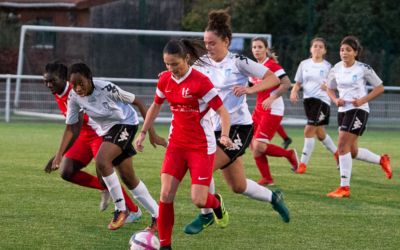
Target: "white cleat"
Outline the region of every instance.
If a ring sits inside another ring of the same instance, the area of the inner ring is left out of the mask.
[[[110,203],[111,201],[111,196],[108,190],[106,189],[100,191],[101,195],[101,200],[99,206],[100,211],[105,211]]]
[[[139,207],[137,212],[130,212],[127,218],[126,217],[125,223],[132,223],[137,221],[141,219],[142,215],[142,213]]]

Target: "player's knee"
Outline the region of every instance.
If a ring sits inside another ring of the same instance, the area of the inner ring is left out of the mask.
[[[267,143],[258,141],[255,141],[253,145],[253,147],[256,152],[256,154],[263,154],[265,151],[268,145]]]
[[[231,190],[235,193],[240,194],[244,193],[246,189],[246,186],[244,185],[239,184],[241,185],[235,185],[231,186]]]
[[[74,173],[74,172],[64,168],[63,167],[60,171],[60,175],[62,179],[67,181],[71,181],[72,177]]]
[[[196,197],[192,196],[192,203],[199,208],[204,208],[206,203],[206,198],[197,196]]]
[[[174,201],[175,194],[166,190],[161,190],[160,195],[160,200],[164,203],[170,203]]]

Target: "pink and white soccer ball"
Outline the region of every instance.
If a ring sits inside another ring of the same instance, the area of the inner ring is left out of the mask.
[[[141,231],[134,233],[131,237],[129,241],[129,249],[132,250],[158,250],[160,247],[160,242],[156,235],[154,235],[154,233],[144,230],[146,231]]]

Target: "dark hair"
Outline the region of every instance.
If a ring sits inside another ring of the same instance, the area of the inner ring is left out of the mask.
[[[277,63],[278,61],[278,60],[277,56],[273,53],[269,47],[269,45],[267,39],[264,37],[255,37],[251,39],[251,44],[255,41],[261,41],[268,50],[267,51],[267,56],[274,59]]]
[[[71,74],[78,73],[82,75],[86,78],[91,80],[92,82],[92,73],[90,69],[86,64],[82,63],[75,63],[69,67],[69,72],[68,76],[71,76]]]
[[[205,30],[214,32],[219,37],[223,39],[229,38],[229,45],[232,39],[231,21],[231,17],[229,14],[227,9],[223,9],[225,10],[213,10],[209,13],[208,18],[208,24]]]
[[[167,54],[176,55],[180,57],[181,58],[186,58],[187,55],[191,56],[190,57],[189,61],[189,65],[193,65],[195,62],[199,62],[204,63],[202,64],[206,63],[199,58],[207,53],[207,51],[202,40],[196,39],[183,39],[177,40],[173,39],[168,42],[165,46],[163,50],[163,54]]]
[[[50,63],[46,64],[45,68],[45,72],[48,73],[57,75],[60,79],[67,80],[67,66],[64,65],[64,64],[56,62],[52,62],[54,63]]]
[[[343,38],[340,44],[342,46],[344,44],[348,45],[349,46],[355,51],[357,52],[357,54],[355,58],[357,61],[360,56],[362,51],[362,47],[360,42],[358,38],[354,36],[347,36]]]

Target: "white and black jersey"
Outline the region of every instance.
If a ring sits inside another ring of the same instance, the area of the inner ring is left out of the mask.
[[[337,89],[339,93],[339,98],[345,101],[345,105],[338,108],[338,112],[344,112],[356,108],[352,103],[351,103],[354,99],[358,99],[363,97],[367,95],[368,91],[366,87],[367,83],[375,87],[376,87],[382,84],[382,80],[378,77],[374,70],[368,65],[357,61],[350,67],[344,67],[342,60],[334,66],[329,73],[327,82],[330,89]],[[369,112],[369,106],[367,102],[361,106],[357,108],[365,110],[367,112]]]
[[[123,90],[111,82],[98,80],[93,80],[94,88],[90,96],[78,96],[75,91],[71,91],[69,95],[68,108],[66,120],[66,124],[75,124],[78,120],[79,111],[82,109],[93,121],[99,125],[96,129],[96,133],[100,136],[102,136],[108,132],[114,125],[119,124],[135,125],[139,123],[137,114],[131,105],[135,99],[135,95]]]
[[[201,59],[208,64],[202,65],[201,66],[197,65],[194,66],[197,70],[206,75],[211,81],[217,90],[219,95],[228,111],[230,115],[230,119],[231,125],[245,125],[252,124],[252,118],[248,108],[245,95],[239,97],[235,96],[232,90],[236,86],[246,86],[248,82],[249,77],[263,78],[268,70],[266,67],[244,56],[228,52],[225,58],[218,63],[207,56],[203,56]],[[213,111],[211,111],[214,130],[218,131],[221,130],[221,124],[220,117]]]
[[[295,81],[300,83],[303,88],[303,99],[312,98],[316,98],[330,105],[330,99],[326,92],[321,87],[327,80],[328,74],[331,68],[331,64],[328,61],[324,60],[321,62],[314,62],[310,57],[309,59],[303,60],[300,64],[297,70],[295,77]]]

